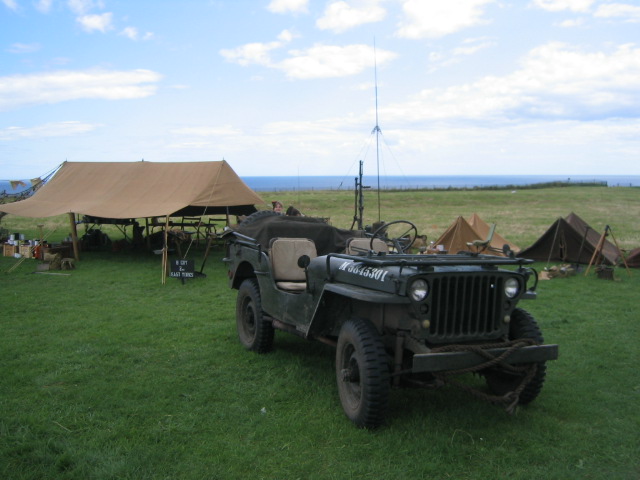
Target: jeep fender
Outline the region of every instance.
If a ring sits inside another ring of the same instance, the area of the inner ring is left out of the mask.
[[[325,285],[324,292],[328,291],[350,298],[367,302],[387,304],[409,304],[410,302],[409,298],[400,296],[396,294],[377,291],[353,285],[332,283]]]
[[[341,284],[330,283],[325,285],[313,312],[311,320],[305,332],[306,337],[319,335],[321,336],[337,334],[343,322],[349,319],[350,315],[340,315],[331,310],[336,307],[338,312],[342,310],[336,303],[342,303],[345,307],[349,302],[356,301],[382,305],[395,304],[407,304],[411,302],[408,298],[385,292],[378,292],[358,286]]]

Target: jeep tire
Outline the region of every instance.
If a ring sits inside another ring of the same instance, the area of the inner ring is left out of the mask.
[[[261,302],[259,287],[256,279],[246,279],[242,283],[238,291],[236,306],[236,318],[238,337],[243,346],[249,350],[259,353],[266,353],[272,350],[274,335],[274,330],[272,324],[264,319]]]
[[[338,338],[336,354],[336,372],[339,397],[346,416],[360,428],[375,428],[383,423],[387,410],[390,387],[389,370],[385,349],[379,334],[371,322],[360,318],[352,318],[343,325]]]

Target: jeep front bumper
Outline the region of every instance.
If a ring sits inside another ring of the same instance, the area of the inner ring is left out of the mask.
[[[453,371],[472,368],[488,362],[486,357],[473,351],[454,351],[450,352],[440,352],[416,354],[413,357],[412,373],[417,373],[432,372]],[[554,360],[558,358],[558,345],[552,344],[550,345],[532,345],[519,348],[510,353],[507,357],[502,360],[502,363],[516,364],[540,363],[550,360]],[[506,347],[482,349],[493,357],[501,357],[509,348]]]

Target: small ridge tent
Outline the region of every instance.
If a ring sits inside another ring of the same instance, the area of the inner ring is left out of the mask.
[[[482,235],[473,228],[462,216],[458,216],[456,219],[438,239],[434,243],[436,246],[443,245],[445,250],[451,254],[455,254],[461,251],[474,251],[473,247],[469,247],[467,243],[477,240],[485,240],[486,234]],[[503,244],[499,244],[494,241],[490,242],[490,248],[481,253],[504,256],[502,249]]]
[[[583,220],[573,212],[565,218],[559,218],[530,246],[520,252],[519,256],[540,261],[556,261],[579,264],[589,264],[595,252],[601,238],[601,234],[593,229]],[[620,253],[614,244],[605,239],[597,257],[593,260],[597,263],[603,263],[615,266],[620,257]]]
[[[480,239],[486,238],[491,227],[474,212],[469,219],[468,222],[473,229],[480,235]],[[509,241],[496,232],[494,232],[491,243],[492,248],[497,248],[501,249],[506,243],[510,249],[517,254],[520,250],[520,247]]]
[[[632,250],[631,250],[626,258],[626,262],[628,267],[636,268],[640,268],[640,248],[636,248]]]

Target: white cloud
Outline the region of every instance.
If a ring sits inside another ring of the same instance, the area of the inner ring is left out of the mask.
[[[85,15],[81,16],[76,19],[81,26],[86,32],[90,33],[94,31],[98,31],[105,33],[109,30],[113,29],[112,20],[112,13],[108,12],[101,14],[93,14]]]
[[[464,57],[471,56],[482,50],[493,47],[497,44],[492,40],[485,37],[480,38],[473,38],[464,40],[461,45],[452,49],[451,52],[445,53],[438,51],[429,52],[428,57],[430,67],[428,71],[431,72],[460,63]]]
[[[137,40],[139,35],[138,30],[134,27],[125,27],[120,33],[120,35],[124,36],[132,40]]]
[[[36,104],[50,104],[79,99],[94,99],[115,100],[141,98],[155,94],[157,88],[155,84],[161,80],[161,74],[148,70],[137,69],[129,71],[114,71],[96,70],[74,71],[60,71],[29,75],[17,75],[0,77],[0,111]]]
[[[307,13],[309,0],[272,0],[266,8],[273,13],[286,13],[290,12],[295,13]]]
[[[212,127],[207,126],[189,127],[184,127],[170,132],[176,135],[186,136],[207,137],[230,136],[237,136],[242,134],[242,130],[239,129],[230,125],[222,125],[224,126]]]
[[[621,45],[611,52],[587,52],[559,43],[548,43],[530,51],[521,63],[521,68],[513,73],[503,77],[488,76],[474,83],[455,86],[444,89],[423,90],[410,101],[384,109],[385,118],[393,117],[396,122],[408,122],[429,119],[480,119],[484,121],[500,119],[506,121],[513,118],[549,118],[586,120],[622,117],[640,117],[636,107],[640,100],[640,49],[632,45]]]
[[[454,48],[452,52],[454,56],[468,56],[473,55],[479,51],[495,46],[495,42],[493,41],[482,38],[478,39],[466,39],[461,46]]]
[[[372,47],[364,45],[333,46],[318,44],[305,50],[292,50],[288,52],[289,57],[280,61],[272,60],[272,52],[283,47],[294,38],[290,32],[285,30],[279,36],[277,41],[265,43],[251,43],[232,49],[221,50],[220,54],[229,61],[245,66],[255,64],[274,69],[282,70],[288,78],[303,79],[341,77],[357,74],[374,63],[374,51]],[[377,49],[375,57],[380,65],[392,60],[397,55],[393,52]]]
[[[544,10],[551,11],[563,11],[567,10],[575,12],[588,12],[595,0],[533,0],[534,5]]]
[[[74,14],[79,15],[83,15],[95,8],[99,9],[104,8],[104,3],[100,0],[67,0],[67,6]]]
[[[52,4],[52,0],[40,0],[35,3],[35,8],[42,13],[47,13],[50,11]]]
[[[605,4],[599,5],[594,15],[595,17],[604,18],[614,18],[621,17],[627,21],[635,23],[640,22],[640,6],[636,6],[627,4],[615,3],[611,3],[609,4]]]
[[[247,66],[251,64],[257,64],[267,66],[271,64],[271,59],[270,54],[271,50],[282,47],[281,42],[271,42],[269,43],[251,43],[232,49],[224,49],[220,50],[220,54],[229,61],[237,63],[243,66]]]
[[[0,130],[0,140],[9,141],[36,138],[73,136],[86,133],[95,130],[100,125],[83,123],[78,121],[64,121],[44,124],[31,127],[21,127],[13,126]]]
[[[41,48],[40,44],[36,43],[26,44],[18,43],[14,43],[6,50],[10,53],[19,54],[23,54],[32,53],[37,51]]]
[[[559,24],[560,27],[567,28],[579,27],[585,24],[585,20],[583,17],[579,17],[581,18],[570,19],[563,21]]]
[[[359,7],[355,7],[344,1],[335,1],[329,4],[326,8],[323,16],[317,20],[316,25],[320,30],[330,30],[336,32],[342,32],[366,23],[374,23],[383,20],[386,14],[386,10],[376,4],[379,2],[375,1],[367,2]]]
[[[252,64],[257,64],[267,66],[272,64],[270,53],[273,50],[281,48],[295,37],[290,31],[284,30],[278,36],[278,40],[266,43],[249,43],[233,49],[222,49],[219,53],[229,61],[245,66]]]
[[[494,2],[496,0],[459,0],[455,2],[437,1],[428,2],[421,0],[403,0],[402,4],[404,19],[398,26],[397,35],[401,37],[414,39],[425,38],[437,38],[486,22],[483,18],[483,7]]]
[[[133,27],[125,27],[118,35],[124,36],[132,40],[136,41],[141,39],[146,40],[153,38],[153,33],[147,32],[141,36],[137,28]]]
[[[340,77],[358,74],[366,68],[374,66],[374,58],[381,65],[390,61],[397,56],[394,52],[377,49],[374,56],[374,51],[371,46],[363,45],[334,46],[322,45],[317,45],[305,50],[298,50],[289,52],[291,56],[273,66],[284,71],[289,78],[304,79]]]
[[[2,0],[2,2],[5,6],[11,10],[16,11],[17,11],[18,7],[18,6],[15,0]]]

